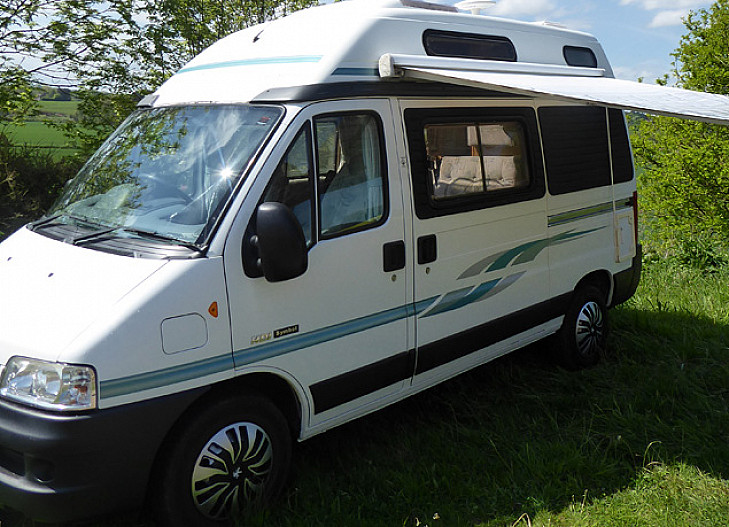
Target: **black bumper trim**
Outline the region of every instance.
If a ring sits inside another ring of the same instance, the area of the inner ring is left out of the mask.
[[[55,414],[0,400],[0,506],[15,510],[34,520],[49,522],[62,522],[95,517],[119,510],[135,508],[142,505],[156,454],[169,429],[190,404],[205,392],[205,388],[147,401],[75,415]]]
[[[638,244],[636,250],[636,254],[629,269],[618,273],[614,275],[614,291],[610,307],[616,306],[630,299],[635,293],[639,284],[642,271],[642,245]]]

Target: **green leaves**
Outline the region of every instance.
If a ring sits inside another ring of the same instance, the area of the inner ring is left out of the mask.
[[[154,90],[194,56],[219,39],[237,30],[316,4],[316,0],[5,0],[0,20],[0,119],[22,122],[35,108],[33,92],[37,85],[60,85],[77,89],[82,102],[78,121],[63,125],[72,142],[88,155],[125,118],[140,98]]]
[[[698,267],[713,267],[726,261],[729,247],[729,127],[663,117],[652,117],[641,121],[634,130],[633,146],[640,170],[641,211],[646,225],[644,236],[649,250],[658,253],[659,257],[672,256]],[[674,72],[680,86],[689,89],[729,95],[729,0],[718,0],[708,10],[704,9],[690,15],[686,21],[687,32],[675,53]]]

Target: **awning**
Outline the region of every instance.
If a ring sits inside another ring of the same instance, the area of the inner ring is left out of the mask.
[[[545,97],[558,100],[577,102],[613,108],[688,119],[718,124],[729,125],[729,96],[713,94],[651,84],[647,84],[586,74],[583,68],[506,63],[501,65],[488,61],[481,65],[474,65],[480,61],[457,59],[441,59],[400,55],[384,55],[380,61],[380,77],[396,77],[424,80],[461,85],[522,95]]]

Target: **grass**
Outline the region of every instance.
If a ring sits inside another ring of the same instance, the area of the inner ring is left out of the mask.
[[[39,115],[29,118],[27,122],[22,125],[17,125],[0,122],[0,133],[5,134],[13,144],[32,147],[50,151],[56,159],[74,152],[74,148],[67,147],[67,139],[61,131],[49,125],[49,122],[61,123],[72,118],[78,109],[78,101],[39,101]]]
[[[544,344],[535,345],[461,376],[410,399],[296,446],[293,480],[286,495],[266,513],[247,522],[256,526],[451,526],[500,527],[725,526],[729,517],[729,388],[729,348],[729,271],[707,274],[654,263],[647,267],[638,294],[627,304],[613,311],[610,353],[597,367],[576,373],[560,370],[548,358]],[[101,527],[154,526],[147,516],[132,515],[97,524]]]
[[[77,111],[79,103],[78,101],[40,101],[39,106],[40,113],[50,116],[56,116],[68,118],[72,117]]]
[[[43,122],[37,121],[30,121],[22,125],[5,124],[0,127],[0,132],[4,133],[14,144],[26,144],[35,147],[51,147],[60,148],[64,146],[67,141],[62,131],[51,127]]]

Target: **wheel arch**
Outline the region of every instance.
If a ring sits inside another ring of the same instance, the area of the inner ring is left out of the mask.
[[[606,305],[610,305],[610,301],[613,294],[613,283],[612,274],[608,271],[603,269],[594,271],[583,277],[576,285],[574,289],[575,292],[587,286],[593,286],[599,289],[604,295],[604,300]]]
[[[165,445],[174,440],[175,434],[193,414],[205,406],[232,396],[258,396],[268,399],[283,415],[289,428],[291,439],[296,441],[301,435],[301,431],[304,424],[304,416],[308,415],[308,404],[303,390],[296,382],[283,372],[276,370],[267,371],[252,371],[241,374],[232,379],[220,382],[211,386],[185,408],[169,428],[158,446],[153,465],[150,471],[147,483],[146,500],[148,507],[153,493],[152,484],[160,475],[165,456]]]
[[[245,372],[238,375],[233,379],[217,384],[200,399],[212,399],[235,395],[258,395],[269,399],[285,417],[293,439],[298,439],[301,434],[307,407],[304,391],[298,383],[283,371],[273,370],[260,370]]]

